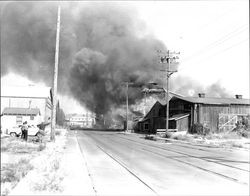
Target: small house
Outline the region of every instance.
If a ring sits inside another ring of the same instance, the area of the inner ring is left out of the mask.
[[[52,90],[50,87],[30,86],[1,86],[1,114],[3,114],[4,107],[5,108],[38,108],[40,111],[42,120],[45,124],[51,121],[51,114],[53,102],[52,97]]]
[[[40,109],[36,108],[4,108],[4,109],[1,115],[1,126],[4,128],[8,129],[15,125],[20,125],[24,122],[27,121],[28,124],[32,125],[36,125],[41,123],[41,116]]]

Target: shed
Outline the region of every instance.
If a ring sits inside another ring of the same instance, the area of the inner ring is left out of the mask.
[[[189,118],[190,114],[176,114],[178,115],[173,115],[173,116],[169,118],[169,128],[172,129],[176,129],[180,131],[188,131],[189,122]]]

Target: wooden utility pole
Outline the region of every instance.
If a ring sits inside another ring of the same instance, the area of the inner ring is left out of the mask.
[[[126,82],[126,132],[128,132],[128,88],[129,84],[130,83]]]
[[[51,133],[50,137],[51,141],[55,141],[55,132],[56,120],[56,116],[57,98],[57,89],[58,71],[59,54],[59,50],[60,32],[60,15],[61,9],[59,4],[58,9],[57,25],[56,40],[55,57],[54,77],[53,82],[53,103],[52,114],[51,129]]]
[[[169,120],[169,79],[170,63],[170,55],[169,55],[170,53],[168,49],[167,54],[167,68],[166,72],[167,70],[167,74],[166,89],[166,133],[168,132],[169,122],[168,118]]]
[[[128,82],[123,82],[123,86],[125,83],[126,87],[126,132],[128,132],[128,109],[129,105],[128,100],[128,95],[129,85],[134,83]]]
[[[164,71],[167,73],[166,77],[167,75],[166,82],[166,95],[165,93],[166,97],[166,133],[168,132],[169,122],[169,92],[170,84],[170,80],[169,80],[171,75],[176,72],[178,71],[176,70],[170,70],[170,66],[173,60],[174,62],[177,59],[179,59],[177,55],[178,54],[180,54],[181,53],[171,52],[168,50],[166,55],[162,56],[160,56],[160,59],[161,63],[167,62],[167,66],[166,70],[161,70]],[[174,56],[175,55],[177,56]]]

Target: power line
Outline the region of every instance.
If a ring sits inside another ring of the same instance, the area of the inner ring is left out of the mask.
[[[188,57],[184,58],[182,62],[185,62],[195,57],[196,58],[197,58],[197,54],[198,52],[200,56],[201,53],[207,52],[208,48],[210,50],[215,47],[222,44],[226,41],[230,39],[247,30],[248,30],[248,28],[247,24],[244,24],[233,31],[225,35],[219,39],[214,42],[213,42],[210,44],[209,44],[203,48],[197,51]]]
[[[199,32],[203,30],[212,24],[216,23],[220,20],[217,19],[220,19],[229,13],[231,13],[232,10],[235,10],[234,6],[233,8],[229,9],[216,17],[217,18],[214,18],[204,25],[201,26],[196,32],[198,35],[198,31]]]
[[[197,62],[195,63],[202,62],[207,59],[209,58],[209,59],[213,58],[213,57],[218,55],[228,50],[241,44],[247,41],[248,39],[249,41],[249,37],[245,39],[240,41],[241,42],[238,42],[232,45],[231,46],[224,49],[205,58],[203,58],[199,61],[195,61]],[[182,68],[181,68],[177,71],[182,71],[188,68],[189,67],[184,67]]]
[[[223,50],[219,51],[219,52],[209,56],[210,57],[208,57],[204,59],[211,58],[220,54],[228,50],[241,44],[247,41],[248,40],[250,39],[248,38],[245,39],[235,44],[231,45],[231,46],[226,48]]]

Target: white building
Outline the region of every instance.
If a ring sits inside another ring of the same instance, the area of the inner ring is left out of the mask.
[[[30,108],[35,109],[39,109],[41,121],[46,123],[51,121],[52,98],[52,92],[50,87],[27,86],[1,86],[1,115],[2,115],[5,108],[21,108],[26,109]],[[15,118],[19,118],[18,114]],[[3,120],[1,117],[1,121]]]
[[[88,113],[84,114],[80,114],[82,115],[78,114],[68,115],[68,125],[71,127],[89,128],[91,128],[95,125],[96,121],[95,120],[95,115],[92,113]]]
[[[14,125],[20,125],[24,122],[27,121],[28,125],[36,125],[41,123],[41,117],[40,110],[37,108],[5,108],[2,113],[1,116],[1,125],[3,130],[11,129]]]

